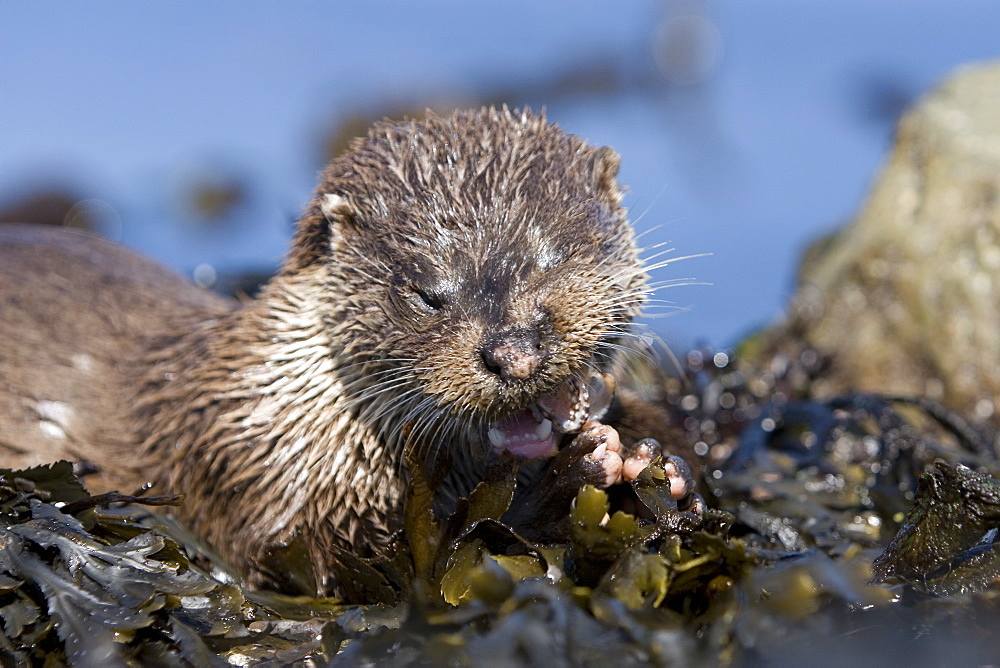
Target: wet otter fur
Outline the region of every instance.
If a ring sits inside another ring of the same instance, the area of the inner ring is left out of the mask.
[[[286,263],[256,299],[239,304],[208,294],[149,261],[99,239],[68,231],[9,226],[0,231],[0,314],[6,324],[0,342],[0,465],[21,467],[66,457],[96,465],[91,487],[130,491],[151,480],[159,493],[186,493],[180,516],[258,584],[287,585],[267,566],[269,551],[295,540],[305,541],[318,594],[337,590],[328,561],[330,545],[349,546],[360,554],[380,545],[398,528],[407,480],[406,451],[412,452],[440,479],[441,506],[473,486],[487,456],[505,449],[529,458],[544,458],[555,437],[545,437],[539,402],[560,403],[591,373],[609,369],[646,295],[646,281],[616,179],[618,157],[611,149],[591,147],[529,112],[487,109],[416,121],[380,123],[330,165],[300,222]]]

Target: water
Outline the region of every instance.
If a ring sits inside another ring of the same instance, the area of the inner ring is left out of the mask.
[[[881,1],[634,2],[536,2],[521,0],[499,4],[375,2],[354,6],[325,3],[176,2],[162,5],[85,2],[3,3],[0,15],[0,205],[47,184],[68,188],[97,208],[104,232],[189,274],[204,264],[221,272],[274,268],[286,248],[292,222],[309,196],[322,162],[324,136],[332,125],[352,114],[375,115],[433,104],[458,106],[496,100],[547,108],[550,119],[596,143],[614,146],[623,156],[621,181],[631,187],[628,202],[647,246],[668,242],[678,255],[713,254],[667,266],[654,279],[690,277],[699,284],[661,292],[682,311],[650,322],[677,348],[700,340],[723,346],[778,316],[792,287],[798,258],[806,244],[851,218],[891,144],[892,128],[899,110],[961,63],[997,56],[1000,9],[992,0]],[[180,204],[188,187],[207,178],[239,183],[245,193],[239,205],[215,224],[200,224]]]

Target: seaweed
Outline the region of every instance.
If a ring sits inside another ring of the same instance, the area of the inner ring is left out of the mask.
[[[952,466],[938,461],[933,469],[921,477],[914,504],[908,513],[898,533],[874,563],[876,580],[910,584],[919,590],[940,595],[960,594],[983,591],[995,583],[1000,583],[1000,554],[995,543],[1000,522],[1000,481],[961,465]]]
[[[655,460],[634,482],[611,489],[579,488],[567,519],[550,517],[551,507],[519,509],[517,518],[536,524],[567,521],[566,538],[534,543],[507,521],[517,498],[518,462],[508,457],[495,460],[482,482],[447,515],[435,515],[433,484],[418,460],[409,461],[411,482],[402,529],[381,553],[364,558],[340,549],[330,553],[344,585],[344,601],[249,590],[211,550],[159,512],[183,500],[88,494],[66,463],[19,472],[0,471],[0,507],[7,524],[0,532],[0,652],[13,665],[52,663],[119,665],[171,664],[578,665],[612,661],[620,665],[795,665],[830,652],[828,662],[988,662],[1000,649],[991,632],[1000,609],[1000,560],[996,546],[1000,518],[1000,482],[992,431],[927,399],[856,394],[817,399],[811,389],[825,369],[823,359],[806,349],[759,372],[729,354],[691,353],[682,374],[665,386],[665,405],[688,445],[705,457],[698,504],[674,499],[663,463]],[[271,560],[289,582],[308,581],[308,565],[293,541]]]
[[[274,633],[253,633],[253,623],[276,617],[264,607],[251,604],[237,585],[221,583],[194,568],[181,547],[164,533],[147,528],[125,516],[99,513],[100,507],[115,503],[145,503],[148,499],[116,494],[91,497],[77,480],[68,461],[17,472],[0,469],[0,508],[6,517],[6,525],[0,529],[0,620],[3,626],[3,656],[14,665],[54,664],[87,665],[146,665],[153,662],[194,665],[227,665],[223,655],[234,652],[265,654],[270,647],[290,647],[290,640]],[[241,647],[215,643],[215,639],[238,638]],[[152,500],[153,505],[179,502],[176,498]]]

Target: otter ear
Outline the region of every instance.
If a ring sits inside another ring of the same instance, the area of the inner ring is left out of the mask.
[[[602,147],[595,151],[592,163],[592,174],[595,191],[616,206],[620,205],[622,193],[616,179],[620,164],[620,157],[611,147]]]
[[[333,193],[327,193],[316,197],[306,214],[299,222],[291,255],[287,263],[290,268],[302,269],[328,256],[330,249],[341,241],[343,228],[354,220],[355,210],[346,197]]]
[[[337,225],[341,224],[353,216],[354,209],[343,195],[336,193],[328,193],[319,197],[319,207],[325,218],[332,225]]]

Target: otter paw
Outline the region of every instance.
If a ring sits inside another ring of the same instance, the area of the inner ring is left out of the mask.
[[[621,454],[621,441],[617,431],[613,428],[595,421],[588,421],[569,445],[561,449],[553,459],[548,471],[549,484],[573,490],[573,495],[582,485],[589,484],[601,488],[606,488],[621,481],[622,477],[623,460]]]
[[[684,459],[677,456],[664,454],[659,443],[653,439],[644,439],[622,450],[623,468],[623,480],[634,481],[653,460],[662,456],[660,464],[670,483],[671,497],[677,501],[679,510],[701,516],[705,508],[704,499],[695,492],[696,484],[690,467]]]
[[[692,513],[702,518],[706,509],[706,504],[702,496],[696,493],[693,493],[688,496],[680,500],[679,499],[678,509],[684,512]]]
[[[639,441],[624,450],[622,454],[623,460],[623,480],[629,482],[636,480],[641,473],[662,451],[660,444],[654,439],[648,438]]]
[[[680,502],[694,496],[698,496],[694,492],[696,485],[693,475],[689,466],[685,460],[676,456],[665,456],[662,461],[662,466],[671,485],[671,496]]]
[[[591,421],[583,425],[581,432],[574,440],[571,447],[577,451],[588,451],[579,461],[581,465],[590,469],[587,476],[589,483],[601,488],[607,488],[622,481],[624,464],[621,452],[622,446],[619,435],[614,428],[596,421]]]

